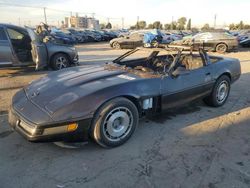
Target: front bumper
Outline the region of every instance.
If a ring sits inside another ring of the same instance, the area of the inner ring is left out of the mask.
[[[72,60],[72,64],[73,63],[77,64],[79,60],[79,58],[78,53],[77,56],[76,54]]]
[[[32,142],[45,142],[66,141],[87,141],[89,137],[89,127],[90,129],[92,119],[86,119],[75,122],[78,124],[76,130],[68,132],[66,131],[61,131],[66,127],[69,122],[53,124],[40,126],[28,121],[21,116],[19,113],[12,108],[9,111],[9,122],[10,126],[28,140]]]

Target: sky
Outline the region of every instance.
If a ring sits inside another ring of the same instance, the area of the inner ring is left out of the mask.
[[[213,26],[215,14],[217,17],[217,25],[221,26],[240,22],[241,20],[245,23],[250,24],[250,16],[249,12],[250,4],[250,0],[169,0],[121,0],[123,1],[115,0],[21,0],[0,0],[0,22],[17,24],[34,25],[38,24],[42,21],[44,21],[43,11],[42,7],[48,7],[46,10],[48,23],[56,25],[61,22],[65,16],[69,16],[71,11],[74,16],[77,11],[80,16],[90,16],[94,13],[95,18],[99,19],[101,24],[107,22],[108,18],[113,25],[119,27],[122,23],[122,18],[124,18],[124,23],[127,27],[136,23],[138,15],[140,20],[145,20],[148,24],[157,21],[161,21],[163,24],[171,22],[172,18],[175,20],[182,16],[192,19],[192,25],[199,27],[207,23]],[[28,8],[24,7],[15,7],[10,5],[32,6]],[[30,8],[32,7],[40,7],[42,8]]]

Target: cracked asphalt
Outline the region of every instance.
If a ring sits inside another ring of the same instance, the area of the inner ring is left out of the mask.
[[[49,71],[37,72],[33,71],[33,67],[23,68],[0,68],[0,188],[32,188],[36,188],[101,187],[134,187],[149,188],[153,187],[182,188],[249,188],[250,184],[250,84],[250,51],[245,50],[241,52],[224,54],[226,56],[239,58],[242,66],[242,75],[239,81],[232,85],[231,93],[226,104],[219,108],[212,108],[199,101],[187,105],[183,107],[171,110],[155,117],[141,119],[137,130],[128,142],[119,147],[111,149],[104,149],[91,142],[87,144],[76,144],[74,149],[65,148],[52,143],[31,143],[9,128],[6,114],[12,97],[16,91],[35,79],[44,75]],[[87,64],[100,63],[114,58],[123,53],[125,50],[111,50],[106,42],[99,44],[87,44],[78,46],[81,64]]]

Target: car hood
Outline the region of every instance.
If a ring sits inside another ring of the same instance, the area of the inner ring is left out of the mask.
[[[31,100],[36,105],[52,114],[61,108],[66,106],[76,101],[80,98],[91,95],[97,91],[107,88],[111,87],[111,86],[124,83],[138,79],[140,79],[140,77],[129,73],[122,70],[107,70],[102,66],[80,66],[58,71],[50,74],[40,79],[33,82],[25,88],[26,97]]]

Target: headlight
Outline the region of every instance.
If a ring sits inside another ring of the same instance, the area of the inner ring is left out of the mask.
[[[76,51],[76,48],[74,47],[69,47],[72,51]]]
[[[36,130],[36,128],[35,127],[31,125],[26,123],[27,122],[21,121],[20,120],[19,126],[21,127],[30,134],[33,135],[35,134]]]

